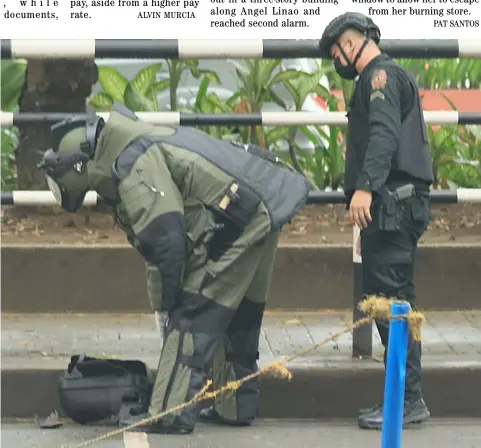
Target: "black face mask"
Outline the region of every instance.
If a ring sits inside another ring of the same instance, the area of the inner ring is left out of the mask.
[[[343,65],[341,61],[340,56],[334,60],[334,67],[338,75],[342,78],[347,80],[351,80],[355,79],[358,74],[358,72],[355,66],[364,49],[368,42],[368,39],[365,39],[362,45],[353,61],[351,62],[345,53],[342,47],[337,43],[341,53],[348,65]]]
[[[358,74],[356,67],[351,63],[349,61],[347,65],[342,65],[340,58],[339,57],[335,59],[334,63],[334,67],[338,75],[342,78],[348,80],[353,80]]]

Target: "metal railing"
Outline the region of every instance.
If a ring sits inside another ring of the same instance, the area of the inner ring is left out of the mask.
[[[176,59],[275,58],[320,58],[319,41],[315,40],[172,40],[102,40],[1,40],[1,58],[42,58],[46,59],[65,58],[75,59],[112,58]],[[344,112],[313,113],[309,112],[268,112],[253,114],[188,114],[176,112],[138,112],[139,118],[154,124],[168,124],[193,126],[204,125],[331,125],[346,125],[347,119]],[[427,40],[382,40],[379,47],[392,57],[415,58],[481,58],[481,39],[463,40],[453,39]],[[1,205],[18,205],[29,206],[50,205],[57,204],[50,191],[14,191],[1,193]],[[1,112],[1,126],[23,126],[34,123],[54,123],[76,114],[68,113],[15,113]],[[481,112],[467,113],[452,111],[424,111],[427,124],[449,125],[481,124]],[[450,204],[465,202],[481,203],[481,189],[459,189],[442,191],[432,191],[430,195],[431,202]],[[362,316],[357,306],[362,297],[362,261],[355,251],[359,228],[353,227],[353,320],[357,321]],[[365,326],[355,330],[353,336],[353,357],[372,357],[372,326]],[[346,202],[342,192],[313,191],[309,196],[308,204],[337,204]],[[102,200],[92,191],[86,195],[84,206],[99,204]],[[109,114],[97,113],[107,119]]]

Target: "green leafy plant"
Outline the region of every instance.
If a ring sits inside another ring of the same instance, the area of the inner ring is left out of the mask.
[[[315,146],[314,153],[312,154],[304,154],[298,153],[298,157],[296,157],[297,163],[299,167],[296,169],[304,174],[309,179],[316,189],[324,189],[326,185],[326,171],[324,162],[325,152],[324,142],[321,140],[319,135],[310,128],[306,126],[303,126],[299,128]]]
[[[273,102],[286,111],[287,107],[285,103],[274,90],[274,86],[286,81],[299,77],[300,72],[293,70],[281,70],[282,61],[278,59],[255,60],[245,59],[245,65],[232,61],[236,68],[236,72],[239,82],[238,94],[240,101],[235,112],[246,113],[256,113],[261,111],[265,103]],[[251,126],[244,135],[245,141],[258,145],[262,147],[266,147],[265,136],[262,127],[258,126]]]
[[[473,59],[397,59],[396,61],[414,76],[417,83],[420,87],[428,89],[450,89],[481,88],[481,61]]]
[[[168,68],[169,78],[159,82],[159,86],[158,91],[169,89],[170,99],[170,111],[177,111],[178,107],[177,92],[182,76],[185,71],[189,71],[192,76],[198,80],[201,76],[207,77],[210,83],[211,80],[220,85],[220,80],[216,72],[207,70],[199,69],[199,60],[167,60],[166,62]]]
[[[15,153],[15,151],[18,145],[19,141],[18,129],[14,128],[6,129],[2,128],[1,133],[1,187],[2,191],[10,191],[15,189],[16,185]]]
[[[434,179],[433,188],[447,188],[448,186],[449,174],[455,164],[458,157],[458,149],[459,145],[458,136],[458,131],[457,126],[445,126],[437,127],[429,126],[427,130],[428,132],[429,144],[432,160],[432,167],[435,181]]]
[[[355,86],[355,82],[342,80],[335,72],[331,61],[322,61],[317,72],[311,73],[290,69],[282,70],[282,60],[245,60],[243,64],[233,61],[238,79],[238,89],[228,100],[222,100],[214,93],[208,91],[212,83],[221,84],[217,73],[199,69],[199,63],[195,60],[184,61],[170,60],[165,63],[155,63],[141,70],[129,81],[116,70],[108,67],[99,67],[99,79],[103,92],[92,96],[89,101],[97,110],[109,111],[115,99],[135,111],[158,111],[157,95],[168,89],[170,97],[170,109],[189,113],[216,114],[251,113],[260,112],[266,103],[273,102],[283,110],[289,109],[285,101],[276,92],[276,86],[281,86],[288,91],[296,111],[301,111],[307,96],[313,93],[326,100],[330,111],[346,109]],[[342,152],[345,144],[344,127],[331,125],[327,131],[321,126],[201,126],[202,131],[221,139],[233,139],[248,143],[253,143],[270,150],[276,151],[279,156],[308,178],[316,187],[337,189],[342,186],[344,163]],[[428,130],[437,188],[452,186],[468,187],[479,186],[481,182],[479,127],[429,126]],[[474,87],[481,82],[481,62],[468,60],[459,61],[431,60],[400,60],[401,64],[414,74],[420,84],[430,88],[459,88],[468,84]],[[194,104],[188,107],[178,107],[178,93],[181,79],[186,70],[200,81]],[[299,132],[303,133],[314,146],[314,154],[307,154],[298,147],[296,138]],[[321,76],[327,76],[331,90],[341,90],[342,102],[320,85]],[[8,136],[10,142],[15,143],[15,134]],[[160,73],[169,77],[158,81]],[[454,105],[446,98],[453,109]]]
[[[168,78],[157,81],[158,75],[162,72],[163,64],[159,63],[152,64],[141,70],[129,81],[117,70],[110,67],[99,66],[99,82],[103,92],[93,95],[88,102],[98,111],[110,111],[114,101],[118,101],[134,111],[155,112],[159,111],[157,94],[169,89],[170,97],[170,111],[177,111],[178,107],[177,100],[177,92],[183,72],[187,70],[197,79],[203,74],[216,82],[221,82],[215,72],[199,69],[197,60],[180,61],[176,60],[167,60]]]
[[[467,126],[458,131],[458,136],[457,157],[454,164],[448,166],[447,171],[448,185],[453,188],[481,188],[481,126]]]
[[[433,169],[435,177],[435,187],[440,188],[455,188],[459,187],[470,188],[475,188],[481,186],[481,126],[428,126],[428,132],[431,152],[433,160]],[[444,93],[443,96],[453,110],[457,110],[454,104]]]
[[[307,98],[310,94],[314,94],[327,101],[330,95],[328,90],[319,83],[323,74],[319,66],[316,71],[312,73],[294,70],[288,70],[283,73],[295,72],[292,76],[287,77],[281,81],[292,97],[294,103],[295,111],[300,112]],[[287,141],[290,157],[294,168],[306,176],[317,189],[318,183],[316,179],[316,168],[313,164],[314,160],[317,164],[322,164],[322,160],[312,159],[308,162],[305,157],[304,163],[308,165],[308,170],[303,169],[298,159],[298,155],[300,150],[296,143],[297,125],[288,127]],[[316,147],[323,146],[323,142],[316,138],[315,133],[312,127],[304,126],[302,131]],[[321,152],[315,149],[315,155]],[[310,173],[314,172],[314,178]]]
[[[436,129],[431,126],[428,131],[431,152],[433,163],[433,170],[435,178],[434,188],[477,188],[481,187],[481,132],[478,126],[468,127],[459,130],[457,126],[442,126]]]
[[[430,89],[480,88],[481,84],[481,61],[474,59],[416,59],[396,58],[395,61],[413,75],[419,87]],[[342,80],[336,73],[331,60],[322,60],[322,66],[329,81],[329,86],[333,89],[343,90],[343,84],[353,86],[355,82]]]
[[[314,145],[316,149],[314,155],[303,155],[303,162],[308,166],[312,176],[316,181],[317,186],[322,189],[329,188],[336,190],[342,186],[344,171],[344,160],[342,154],[345,143],[345,130],[343,126],[330,126],[328,133],[320,127],[316,127],[315,132],[305,127],[300,128]],[[328,107],[330,111],[339,111],[338,99],[334,95],[330,95],[327,99]]]
[[[208,88],[212,79],[210,75],[204,75],[199,87],[193,107],[184,111],[188,112],[210,114],[234,113],[239,95],[237,94],[232,95],[229,99],[224,102],[214,93],[208,93]],[[231,126],[199,126],[199,129],[207,133],[220,139],[239,139],[239,133]]]
[[[97,111],[111,111],[114,101],[124,104],[130,109],[134,111],[158,111],[158,104],[156,94],[159,90],[165,88],[163,83],[156,83],[157,75],[162,67],[162,63],[157,63],[148,66],[141,70],[129,81],[114,68],[102,66],[98,67],[98,79],[103,91],[90,97],[88,101]]]
[[[209,114],[234,114],[239,106],[239,100],[241,93],[238,91],[225,101],[223,101],[214,93],[208,93],[208,88],[210,81],[210,76],[205,76],[202,81],[199,88],[194,105],[191,109],[185,109],[186,112],[202,113]],[[249,136],[245,128],[231,125],[221,126],[199,126],[200,129],[207,133],[220,139],[233,140],[245,143],[249,142]],[[275,127],[270,129],[264,128],[263,138],[267,148],[276,147],[279,141],[287,139],[288,131],[288,127]]]
[[[22,91],[25,80],[27,61],[20,59],[14,60],[1,60],[1,105],[2,111],[14,112],[18,110],[18,103],[20,92]]]
[[[25,79],[27,62],[20,59],[18,60],[1,60],[1,110],[5,112],[17,112],[19,97],[24,85]],[[16,185],[15,156],[15,151],[19,142],[19,132],[17,128],[1,128],[1,187],[3,191],[13,190]]]

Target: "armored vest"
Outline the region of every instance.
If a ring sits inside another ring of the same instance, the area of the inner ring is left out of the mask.
[[[402,115],[402,128],[400,141],[391,161],[391,168],[387,183],[389,185],[391,179],[417,180],[430,185],[433,181],[433,174],[426,127],[419,96],[414,80],[408,73],[404,72],[411,86],[412,95],[411,99],[401,98],[402,104],[408,104],[407,112]],[[370,131],[368,106],[365,102],[363,90],[367,80],[359,79],[349,105],[348,118],[348,133],[344,189],[349,196],[355,188],[357,177],[363,166],[364,158],[368,148]],[[400,69],[392,60],[386,59],[375,66],[381,68],[394,65],[398,71]]]
[[[270,217],[271,231],[277,231],[294,217],[305,205],[311,186],[305,177],[300,174],[273,162],[268,152],[259,150],[251,145],[246,145],[220,140],[196,129],[188,127],[152,126],[151,132],[145,132],[145,124],[128,117],[133,138],[123,150],[139,157],[156,143],[171,145],[178,147],[200,156],[214,167],[211,173],[214,177],[217,170],[230,177],[238,184],[239,188],[256,196],[264,205]],[[168,156],[167,163],[174,172],[176,167],[185,164],[181,154],[176,155],[175,151],[171,151]],[[182,194],[182,182],[178,182],[177,186]],[[187,175],[196,176],[196,169]],[[115,132],[115,125],[110,133]],[[139,132],[137,126],[144,131]],[[106,127],[113,126],[107,123]],[[125,120],[126,114],[121,118]]]

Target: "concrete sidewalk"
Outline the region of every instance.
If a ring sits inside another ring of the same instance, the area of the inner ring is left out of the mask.
[[[2,319],[2,369],[29,367],[65,368],[71,355],[84,352],[92,356],[108,356],[141,359],[152,368],[156,368],[160,349],[161,337],[156,328],[153,314],[114,315],[110,314],[55,314],[15,315],[3,314]],[[333,312],[312,313],[280,312],[267,313],[263,321],[260,351],[260,365],[264,365],[304,347],[318,342],[339,331],[352,322],[352,314],[348,312]],[[426,322],[422,328],[424,365],[442,363],[462,363],[467,360],[481,364],[481,311],[459,312],[425,312]],[[339,338],[292,362],[291,364],[334,366],[340,363],[352,363],[351,356],[352,333],[347,333]],[[383,350],[377,331],[373,324],[374,355],[381,357]]]
[[[56,393],[56,380],[66,368],[71,355],[85,353],[91,356],[113,357],[144,360],[153,370],[157,365],[161,340],[156,328],[153,315],[139,315],[86,314],[82,315],[27,314],[13,315],[3,314],[2,319],[2,414],[8,416],[31,416],[35,412],[51,412],[52,406],[58,408]],[[382,397],[383,385],[382,347],[377,332],[373,326],[375,360],[351,360],[351,332],[291,362],[288,366],[294,374],[294,379],[289,382],[264,377],[262,411],[264,417],[314,418],[325,417],[345,418],[357,407]],[[434,413],[440,417],[449,416],[481,417],[481,311],[459,312],[425,312],[426,322],[422,329],[425,395]],[[294,312],[271,313],[264,317],[260,350],[260,366],[265,365],[341,330],[343,325],[351,322],[351,314],[347,312],[298,313]],[[290,403],[303,397],[306,401],[303,406]]]

